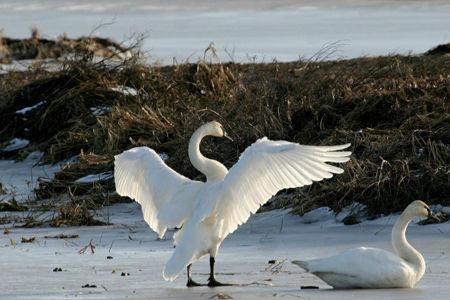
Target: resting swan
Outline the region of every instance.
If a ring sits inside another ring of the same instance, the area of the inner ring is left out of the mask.
[[[375,248],[368,248],[362,247],[346,251],[340,254],[324,258],[305,261],[292,261],[292,263],[297,265],[320,278],[328,284],[336,288],[412,288],[422,277],[425,271],[425,261],[422,255],[407,242],[405,235],[407,227],[414,217],[432,217],[431,210],[424,202],[418,200],[411,203],[403,212],[395,224],[392,231],[391,238],[392,245],[397,255],[391,252]]]
[[[206,176],[207,182],[194,181],[182,176],[166,165],[154,150],[146,147],[139,147],[128,150],[116,156],[114,174],[117,193],[131,198],[140,203],[145,220],[154,231],[162,238],[167,228],[182,227],[173,235],[175,249],[163,272],[164,279],[173,281],[186,266],[188,279],[187,286],[199,286],[191,277],[191,264],[206,255],[210,254],[210,269],[209,286],[223,285],[214,278],[215,259],[221,242],[240,225],[244,222],[275,194],[282,189],[300,187],[343,172],[340,168],[325,163],[327,162],[342,163],[348,161],[351,151],[337,151],[347,148],[350,144],[335,146],[306,146],[284,141],[271,141],[264,137],[248,147],[241,155],[238,162],[228,171],[226,167],[217,161],[206,158],[200,152],[200,142],[206,136],[227,137],[222,125],[214,121],[202,126],[194,132],[190,140],[188,152],[190,160],[194,167]]]

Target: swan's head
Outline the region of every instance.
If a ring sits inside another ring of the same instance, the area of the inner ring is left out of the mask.
[[[430,208],[427,204],[420,200],[416,200],[409,204],[405,211],[406,212],[412,216],[410,217],[424,217],[422,218],[434,217]]]
[[[212,121],[207,123],[201,127],[205,131],[207,135],[209,135],[217,137],[224,137],[229,139],[232,140],[227,134],[222,126],[223,125],[216,121]]]

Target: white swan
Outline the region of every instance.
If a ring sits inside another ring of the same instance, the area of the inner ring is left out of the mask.
[[[347,148],[350,144],[335,146],[306,146],[284,141],[271,141],[266,138],[262,138],[249,147],[242,153],[238,162],[228,171],[226,167],[217,161],[206,158],[200,152],[200,142],[206,136],[227,137],[221,124],[214,121],[201,126],[192,136],[189,145],[189,157],[194,167],[207,176],[207,182],[193,181],[179,174],[165,164],[152,148],[137,147],[115,156],[115,183],[118,194],[131,197],[141,204],[145,221],[162,238],[167,228],[182,227],[174,236],[175,251],[165,267],[163,277],[167,280],[173,280],[187,266],[188,286],[199,285],[191,279],[191,264],[206,255],[210,254],[210,269],[209,286],[222,285],[214,278],[214,263],[221,242],[240,225],[247,221],[251,214],[280,190],[308,185],[313,182],[332,177],[334,173],[343,173],[342,169],[325,163],[328,162],[342,163],[348,161],[351,152],[337,151]]]
[[[411,203],[403,212],[395,224],[392,231],[391,238],[392,245],[397,255],[391,252],[382,249],[361,247],[347,251],[337,255],[324,258],[305,261],[291,261],[295,264],[320,278],[327,283],[335,288],[411,288],[421,279],[425,271],[425,261],[422,255],[407,242],[405,235],[407,227],[413,218],[418,217],[433,217],[430,208],[423,202],[418,200]]]

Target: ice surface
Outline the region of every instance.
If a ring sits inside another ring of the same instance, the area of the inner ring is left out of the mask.
[[[112,172],[102,172],[104,173],[95,174],[91,174],[83,177],[76,180],[75,183],[93,183],[93,182],[106,180],[112,178],[113,176]]]
[[[415,1],[411,0],[397,1],[371,1],[367,0],[339,1],[241,1],[159,1],[155,0],[123,1],[94,1],[50,0],[37,2],[32,0],[5,0],[0,2],[0,20],[5,36],[28,37],[30,26],[35,25],[49,38],[53,38],[65,32],[74,37],[91,33],[120,40],[128,40],[133,33],[143,33],[148,37],[142,46],[153,62],[157,60],[163,64],[172,64],[174,58],[179,62],[199,59],[210,42],[214,42],[222,60],[233,60],[237,62],[260,61],[268,62],[275,58],[280,61],[298,60],[299,56],[309,58],[319,51],[325,44],[338,43],[327,52],[329,58],[350,58],[365,55],[384,55],[392,53],[418,53],[450,40],[450,3],[446,1]],[[98,25],[112,23],[104,26]]]
[[[108,213],[113,226],[50,228],[12,228],[9,235],[0,235],[1,270],[0,275],[0,299],[35,299],[215,299],[214,294],[223,293],[237,299],[405,299],[447,299],[450,294],[449,275],[450,223],[424,226],[411,226],[408,232],[409,241],[423,253],[428,265],[424,276],[415,289],[367,290],[333,290],[320,280],[288,262],[293,259],[306,259],[333,254],[353,247],[366,246],[378,247],[390,250],[390,238],[391,222],[375,224],[367,222],[349,227],[328,222],[304,224],[300,217],[289,215],[287,210],[275,211],[255,215],[244,225],[223,242],[217,258],[217,280],[251,285],[214,288],[185,288],[185,273],[173,282],[165,282],[161,275],[163,267],[173,251],[171,239],[158,240],[145,223],[138,205],[132,203],[116,205],[100,212],[105,217]],[[200,282],[206,282],[208,275],[208,259],[204,258],[193,266],[193,277]],[[266,269],[270,259],[286,260],[280,272],[273,273]],[[45,235],[55,235],[60,233],[81,235],[79,239],[44,239]],[[78,254],[79,250],[91,241],[96,245],[95,253]],[[19,243],[22,236],[28,237],[35,236],[36,242],[29,244]],[[299,286],[318,285],[320,290],[301,290]],[[87,283],[95,284],[97,288],[80,288]],[[63,272],[52,272],[55,267],[61,267]],[[128,272],[131,276],[121,276],[121,272]],[[11,240],[16,242],[16,246],[11,246]],[[393,222],[399,216],[391,216]]]
[[[0,3],[0,9],[12,12],[37,11],[44,11],[53,10],[61,12],[106,12],[129,11],[141,12],[158,11],[199,11],[208,12],[212,11],[261,10],[304,10],[311,11],[323,9],[337,10],[344,9],[378,9],[382,8],[399,9],[422,9],[449,5],[448,1],[444,0],[421,1],[413,0],[346,0],[337,2],[333,0],[287,0],[283,1],[263,0],[230,1],[222,0],[211,1],[207,0],[173,0],[169,1],[153,0],[133,0],[131,6],[129,2],[122,0],[98,0],[94,2],[89,0],[42,0],[38,2],[31,0],[2,0]]]
[[[15,138],[11,140],[7,146],[0,150],[6,152],[18,150],[24,148],[29,145],[30,142],[28,140],[20,138]]]

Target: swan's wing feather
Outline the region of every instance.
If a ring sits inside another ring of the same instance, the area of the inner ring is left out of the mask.
[[[371,271],[373,274],[380,273],[396,273],[397,270],[401,270],[403,265],[405,265],[405,261],[401,258],[391,252],[382,249],[367,247],[360,247],[345,251],[339,254],[307,261],[308,271],[312,273],[328,273],[345,274],[349,276],[361,276],[361,274],[369,274]]]
[[[162,236],[167,228],[179,226],[191,215],[194,208],[196,196],[199,191],[203,186],[203,182],[193,181],[181,175],[166,165],[155,151],[147,147],[136,147],[115,156],[115,164],[114,173],[116,189],[117,193],[122,196],[127,196],[138,202],[142,208],[144,219],[152,229]]]
[[[248,147],[242,154],[238,162],[232,167],[222,183],[222,195],[217,199],[216,211],[224,219],[223,234],[231,233],[263,204],[279,191],[283,189],[299,187],[311,184],[315,181],[319,181],[325,178],[331,178],[335,174],[343,173],[342,169],[326,163],[342,163],[348,161],[351,151],[339,151],[351,146],[349,144],[334,146],[308,146],[282,141],[273,141],[263,138]]]

